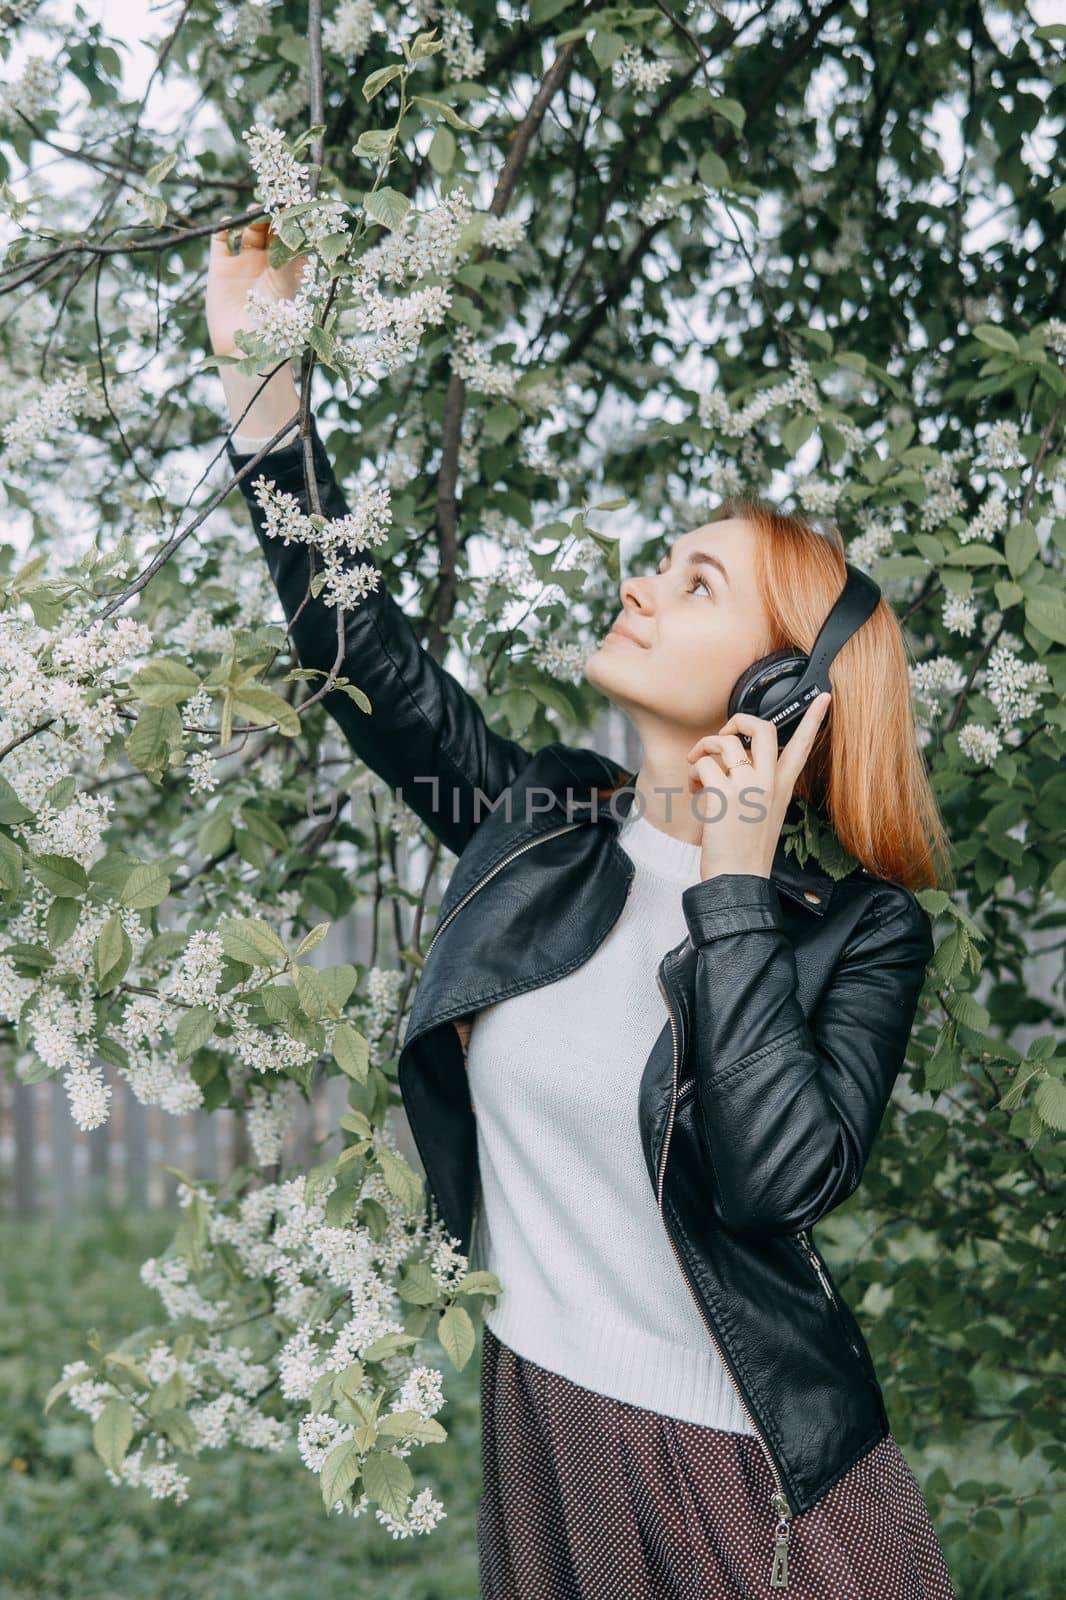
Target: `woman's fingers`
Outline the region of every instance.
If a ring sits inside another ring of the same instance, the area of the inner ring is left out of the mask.
[[[808,757],[821,728],[828,715],[832,700],[831,691],[823,691],[808,706],[789,742],[781,752],[778,765],[779,775],[791,792]]]
[[[690,775],[690,788],[698,789],[708,781],[707,775],[713,770],[707,763],[714,761],[717,775],[727,775],[732,767],[742,762],[751,772],[749,752],[745,750],[737,735],[708,735],[697,741],[688,754],[688,759],[694,770]]]
[[[270,224],[265,220],[247,224],[243,230],[241,240],[241,253],[248,249],[265,249],[269,241]]]
[[[778,741],[776,729],[768,719],[757,717],[749,713],[736,713],[723,724],[719,731],[719,735],[734,734],[748,742],[745,752],[755,765],[766,771],[772,769],[778,755]]]

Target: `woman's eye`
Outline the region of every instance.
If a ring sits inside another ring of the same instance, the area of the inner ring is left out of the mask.
[[[705,578],[698,574],[694,577],[688,588],[687,592],[694,593],[698,586],[702,586],[708,596],[713,597],[713,592]]]

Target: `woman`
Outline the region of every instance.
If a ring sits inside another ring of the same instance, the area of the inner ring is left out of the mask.
[[[796,1600],[943,1600],[953,1589],[918,1487],[892,1436],[865,1339],[813,1244],[810,1228],[855,1190],[905,1053],[933,939],[913,889],[934,882],[946,842],[914,736],[904,642],[884,600],[866,607],[834,661],[832,685],[779,733],[770,716],[729,709],[733,690],[769,652],[812,652],[846,574],[841,551],[799,521],[747,502],[672,540],[657,572],[623,581],[621,618],[585,665],[586,676],[631,718],[644,752],[636,774],[562,742],[533,751],[492,731],[474,700],[428,655],[383,583],[345,617],[341,671],[370,697],[371,716],[335,690],[323,701],[360,755],[458,856],[426,956],[398,1064],[403,1101],[426,1171],[430,1204],[474,1262],[498,1273],[504,1289],[485,1317],[482,1365],[483,1484],[478,1523],[482,1600],[698,1600],[790,1589]],[[283,428],[298,406],[287,366],[255,394],[258,381],[221,369],[236,434],[226,448],[238,473],[276,437],[275,447],[240,481],[302,665],[328,672],[337,657],[336,613],[309,592],[309,550],[270,536],[252,486],[261,472],[308,511],[304,440]],[[215,353],[232,353],[251,287],[280,299],[294,294],[299,269],[269,269],[266,224],[245,228],[237,254],[221,233],[212,240],[207,315]],[[780,831],[801,797],[818,805],[860,865],[838,880],[784,852]],[[313,419],[308,442],[323,514],[347,510]]]

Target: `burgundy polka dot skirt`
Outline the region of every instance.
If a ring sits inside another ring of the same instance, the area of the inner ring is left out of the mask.
[[[520,1357],[483,1325],[481,1376],[482,1490],[478,1513],[480,1600],[750,1600],[782,1594],[783,1600],[954,1600],[954,1591],[916,1479],[891,1436],[885,1437],[809,1510],[794,1517],[789,1530],[787,1590],[769,1588],[775,1538],[771,1475],[758,1441],[750,1436],[696,1425],[599,1394]]]

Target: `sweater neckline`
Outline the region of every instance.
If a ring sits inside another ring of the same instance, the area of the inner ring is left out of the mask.
[[[702,845],[676,838],[631,809],[619,828],[618,839],[633,860],[661,876],[688,882],[700,878],[701,872]]]

